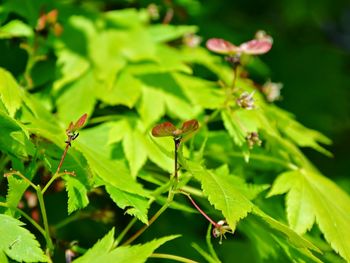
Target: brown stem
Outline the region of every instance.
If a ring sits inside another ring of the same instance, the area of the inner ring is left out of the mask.
[[[181,138],[174,138],[174,146],[175,144],[174,153],[174,176],[177,181],[178,179],[178,150],[181,142]]]
[[[60,162],[55,173],[56,174],[58,174],[62,166],[67,153],[69,148],[71,144],[71,138],[70,136],[66,142],[66,146],[61,158]]]
[[[170,7],[171,8],[168,8],[164,18],[162,22],[164,24],[169,24],[171,21],[173,17],[174,13],[174,9]]]

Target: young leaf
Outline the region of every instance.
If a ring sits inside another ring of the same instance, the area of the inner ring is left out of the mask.
[[[26,229],[22,227],[25,224],[20,221],[4,214],[0,214],[0,250],[12,259],[21,262],[23,261],[28,262],[46,262],[47,259],[43,252],[40,248],[40,245],[33,235]]]
[[[350,234],[350,215],[348,211],[350,211],[350,197],[334,183],[327,178],[320,175],[313,171],[299,170],[283,173],[277,178],[268,196],[286,193],[288,192],[286,201],[287,205],[287,213],[289,223],[294,230],[299,233],[304,233],[311,228],[315,220],[332,248],[348,261],[350,261],[350,239],[346,237]]]
[[[106,185],[106,190],[114,202],[122,209],[129,208],[126,210],[126,214],[127,213],[138,218],[142,223],[148,224],[148,219],[147,214],[149,206],[148,200],[138,195],[125,192],[114,187],[110,185]]]

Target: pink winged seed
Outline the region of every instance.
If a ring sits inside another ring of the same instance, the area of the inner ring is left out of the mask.
[[[207,48],[212,51],[215,52],[222,54],[230,54],[237,53],[239,50],[239,48],[230,42],[223,39],[217,38],[210,38],[206,43]]]
[[[152,134],[154,137],[158,137],[173,136],[175,131],[178,129],[171,123],[169,122],[165,122],[155,126],[152,130]]]
[[[243,43],[239,46],[240,51],[243,53],[253,55],[265,54],[266,53],[272,48],[272,40],[269,38],[266,38],[262,39],[256,39]]]

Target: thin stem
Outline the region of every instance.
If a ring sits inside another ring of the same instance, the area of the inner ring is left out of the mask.
[[[144,231],[148,229],[157,218],[169,207],[169,202],[166,202],[153,216],[149,221],[147,225],[145,225],[140,229],[132,236],[126,241],[121,245],[125,246],[128,245],[140,236]]]
[[[238,72],[237,68],[238,70],[238,64],[235,63],[233,66],[233,75],[234,73],[232,84],[231,91],[233,92],[235,88],[236,84],[237,76]]]
[[[20,172],[18,171],[12,171],[7,173],[6,174],[5,172],[4,177],[8,177],[12,175],[16,175],[20,177],[30,185],[36,190],[37,189],[36,185],[35,185],[26,177]]]
[[[12,207],[5,203],[1,202],[0,201],[0,206],[10,208],[8,209],[12,209],[19,213],[29,221],[45,238],[45,230],[37,223],[27,214],[23,211],[16,207]]]
[[[217,223],[208,216],[196,203],[189,194],[183,191],[180,192],[187,196],[193,205],[207,220],[215,227],[217,226]]]
[[[264,161],[270,162],[274,163],[279,164],[289,169],[294,170],[298,170],[299,168],[299,167],[292,163],[284,161],[280,159],[270,156],[251,153],[249,157],[250,159]],[[228,154],[234,157],[240,157],[244,158],[244,157],[243,153],[235,152],[231,152]]]
[[[180,262],[189,263],[197,263],[199,262],[189,259],[179,256],[168,254],[158,253],[154,253],[149,257],[154,258],[159,258],[168,259]]]
[[[215,251],[211,242],[212,230],[212,226],[213,225],[209,224],[206,237],[206,241],[208,249],[213,258],[214,258],[218,261],[216,262],[220,262],[220,261]]]
[[[43,196],[40,186],[38,185],[36,189],[37,191],[38,200],[41,212],[42,215],[45,232],[45,237],[47,245],[47,248],[51,251],[52,251],[54,247],[50,236],[50,232],[48,222],[46,210]]]
[[[43,195],[44,195],[44,194],[53,182],[60,177],[64,175],[70,175],[75,176],[75,173],[73,172],[64,171],[66,172],[59,173],[55,173],[51,178],[49,181],[42,190],[43,191],[41,191]]]
[[[137,219],[138,218],[134,217],[123,230],[119,235],[115,241],[113,245],[113,247],[117,247],[127,233],[131,228],[137,221]]]
[[[176,138],[175,136],[174,141],[174,176],[177,181],[178,179],[178,150],[181,142],[181,138]]]

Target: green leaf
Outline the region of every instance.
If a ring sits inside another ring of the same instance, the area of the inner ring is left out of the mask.
[[[13,176],[10,176],[7,178],[8,182],[8,192],[6,198],[6,202],[9,207],[17,207],[19,202],[21,199],[23,194],[28,187],[29,183],[21,179],[18,179]],[[10,208],[10,210],[9,210],[12,216],[15,214],[13,213]]]
[[[85,207],[89,204],[89,200],[87,196],[87,189],[83,183],[78,180],[78,179],[68,175],[64,177],[66,188],[68,195],[68,214],[70,214],[75,211],[79,209],[81,209]]]
[[[6,114],[0,110],[0,128],[1,132],[0,141],[0,150],[8,154],[12,154],[20,158],[23,158],[34,154],[34,146],[29,139],[29,135],[27,131],[14,119],[13,119]]]
[[[145,136],[148,136],[143,134],[140,131],[136,130],[130,130],[129,132],[125,134],[125,136],[123,140],[123,149],[126,157],[129,163],[130,170],[133,177],[136,177],[139,171],[146,162],[147,160],[147,153],[145,145]]]
[[[312,254],[311,250],[321,253],[314,245],[302,237],[298,235],[286,226],[280,223],[258,209],[254,209],[255,216],[250,216],[240,224],[240,230],[244,232],[254,245],[262,259],[268,260],[273,262],[277,261],[286,262],[292,261],[297,262],[316,262],[320,263],[321,261]]]
[[[25,224],[18,220],[6,215],[0,214],[0,250],[5,253],[9,257],[14,260],[21,262],[23,261],[28,262],[45,262],[47,261],[46,257],[43,252],[40,248],[40,245],[33,235],[29,231],[22,227]]]
[[[148,28],[148,33],[152,36],[152,40],[156,42],[166,42],[174,40],[182,37],[186,34],[194,33],[198,31],[198,28],[195,26],[180,26],[168,25],[156,24]]]
[[[135,104],[139,98],[141,94],[141,82],[135,78],[127,71],[124,70],[119,74],[117,79],[111,89],[107,89],[99,95],[100,99],[106,103],[110,105],[124,105],[130,108],[132,108]]]
[[[182,119],[193,119],[199,113],[200,109],[199,107],[194,107],[186,96],[182,88],[178,84],[172,75],[168,73],[162,73],[158,74],[148,74],[140,76],[139,77],[142,82],[149,87],[154,88],[162,92],[159,95],[165,103],[167,111],[171,116],[175,116]],[[157,100],[160,98],[158,96]]]
[[[217,209],[221,211],[225,218],[224,218],[234,231],[238,222],[238,221],[247,216],[247,214],[251,212],[254,206],[249,197],[249,189],[241,182],[231,175],[218,171],[216,172],[204,169],[199,165],[193,163],[189,163],[190,172],[201,182],[203,191],[208,197],[209,202]]]
[[[271,217],[259,209],[260,208],[255,207],[252,212],[259,217],[269,225],[273,230],[287,238],[288,242],[298,249],[302,254],[311,259],[315,262],[321,263],[321,261],[312,254],[311,250],[321,253],[321,251],[314,245],[311,242],[304,238],[299,235],[291,229],[290,228]]]
[[[95,95],[96,85],[98,85],[95,80],[92,72],[89,72],[82,76],[76,81],[60,96],[58,98],[56,102],[58,115],[65,123],[69,123],[73,120],[77,119],[84,114],[88,114],[90,116],[94,109],[95,104],[96,100]],[[80,102],[83,101],[83,103]]]
[[[53,86],[55,91],[58,91],[66,85],[72,82],[80,77],[85,73],[86,73],[90,66],[88,61],[83,57],[73,52],[68,49],[64,48],[56,52],[58,59],[57,63],[60,70],[60,77],[54,82]]]
[[[4,263],[8,263],[8,259],[6,255],[3,251],[0,251],[0,262]]]
[[[306,127],[294,120],[290,114],[276,107],[269,107],[267,113],[270,118],[278,120],[277,125],[280,130],[284,134],[299,146],[304,147],[310,147],[328,156],[332,156],[332,153],[331,153],[320,145],[318,144],[321,143],[328,145],[331,144],[331,140],[319,132],[311,129],[306,128]]]
[[[225,127],[228,132],[232,138],[236,145],[241,146],[245,143],[246,143],[246,139],[245,138],[246,134],[241,130],[243,129],[239,126],[239,122],[236,121],[231,113],[226,110],[222,110],[224,111],[221,111],[221,116]]]
[[[110,185],[106,185],[106,190],[114,202],[122,209],[123,209],[127,208],[126,213],[133,216],[137,217],[140,221],[146,224],[148,224],[148,219],[147,214],[149,206],[149,204],[148,200],[138,195],[125,192],[118,189]]]
[[[123,246],[113,249],[114,237],[114,227],[106,236],[99,241],[90,249],[82,256],[72,262],[75,263],[96,263],[100,262],[109,263],[118,263],[129,262],[138,263],[145,262],[149,256],[153,253],[153,251],[166,242],[174,239],[180,236],[176,235],[169,236],[154,240],[142,245],[127,246]]]
[[[132,8],[126,8],[124,9],[114,10],[106,12],[104,14],[105,19],[113,25],[119,28],[130,28],[139,27],[143,24],[147,22],[148,22],[148,13],[144,10],[139,11],[139,10]]]
[[[182,89],[191,102],[195,105],[199,105],[206,109],[216,109],[221,107],[224,103],[225,99],[225,95],[223,89],[219,89],[218,85],[216,83],[210,82],[206,80],[183,74],[178,74],[174,73],[173,75],[177,82],[182,88]]]
[[[349,262],[350,260],[350,239],[346,237],[350,234],[350,214],[347,212],[350,211],[350,197],[334,183],[327,178],[315,172],[306,170],[296,170],[287,172],[282,174],[276,179],[270,192],[269,196],[286,193],[288,192],[286,202],[288,219],[289,223],[294,230],[299,233],[304,233],[311,228],[315,220],[323,233],[326,239],[333,249]]]
[[[72,262],[75,263],[86,263],[99,262],[95,260],[104,253],[108,253],[113,247],[114,241],[114,228],[108,232],[108,233],[91,248],[83,255],[77,259]]]
[[[33,35],[33,31],[31,27],[19,20],[12,20],[0,28],[0,39],[3,38],[26,37],[32,37]]]
[[[149,86],[143,85],[142,92],[142,97],[140,102],[138,106],[137,107],[138,113],[139,113],[144,124],[148,127],[149,127],[160,119],[165,113],[165,103],[163,97],[163,93],[159,90],[155,88],[153,88]]]
[[[97,258],[94,262],[117,263],[130,262],[137,263],[141,263],[146,262],[147,258],[160,246],[169,241],[179,237],[178,235],[172,235],[151,241],[141,245],[127,246],[122,246],[115,249],[109,253]]]
[[[9,113],[10,116],[13,117],[18,109],[21,107],[22,98],[22,94],[21,89],[12,75],[6,70],[2,68],[0,68],[0,97]]]
[[[80,132],[79,140],[74,142],[74,146],[82,153],[88,162],[89,166],[93,173],[99,176],[104,181],[124,191],[141,195],[142,196],[147,196],[148,194],[136,180],[132,177],[123,160],[115,159],[111,159],[112,151],[112,147],[108,143],[109,134],[112,123],[106,123],[106,124],[97,126],[93,128],[84,130]]]

